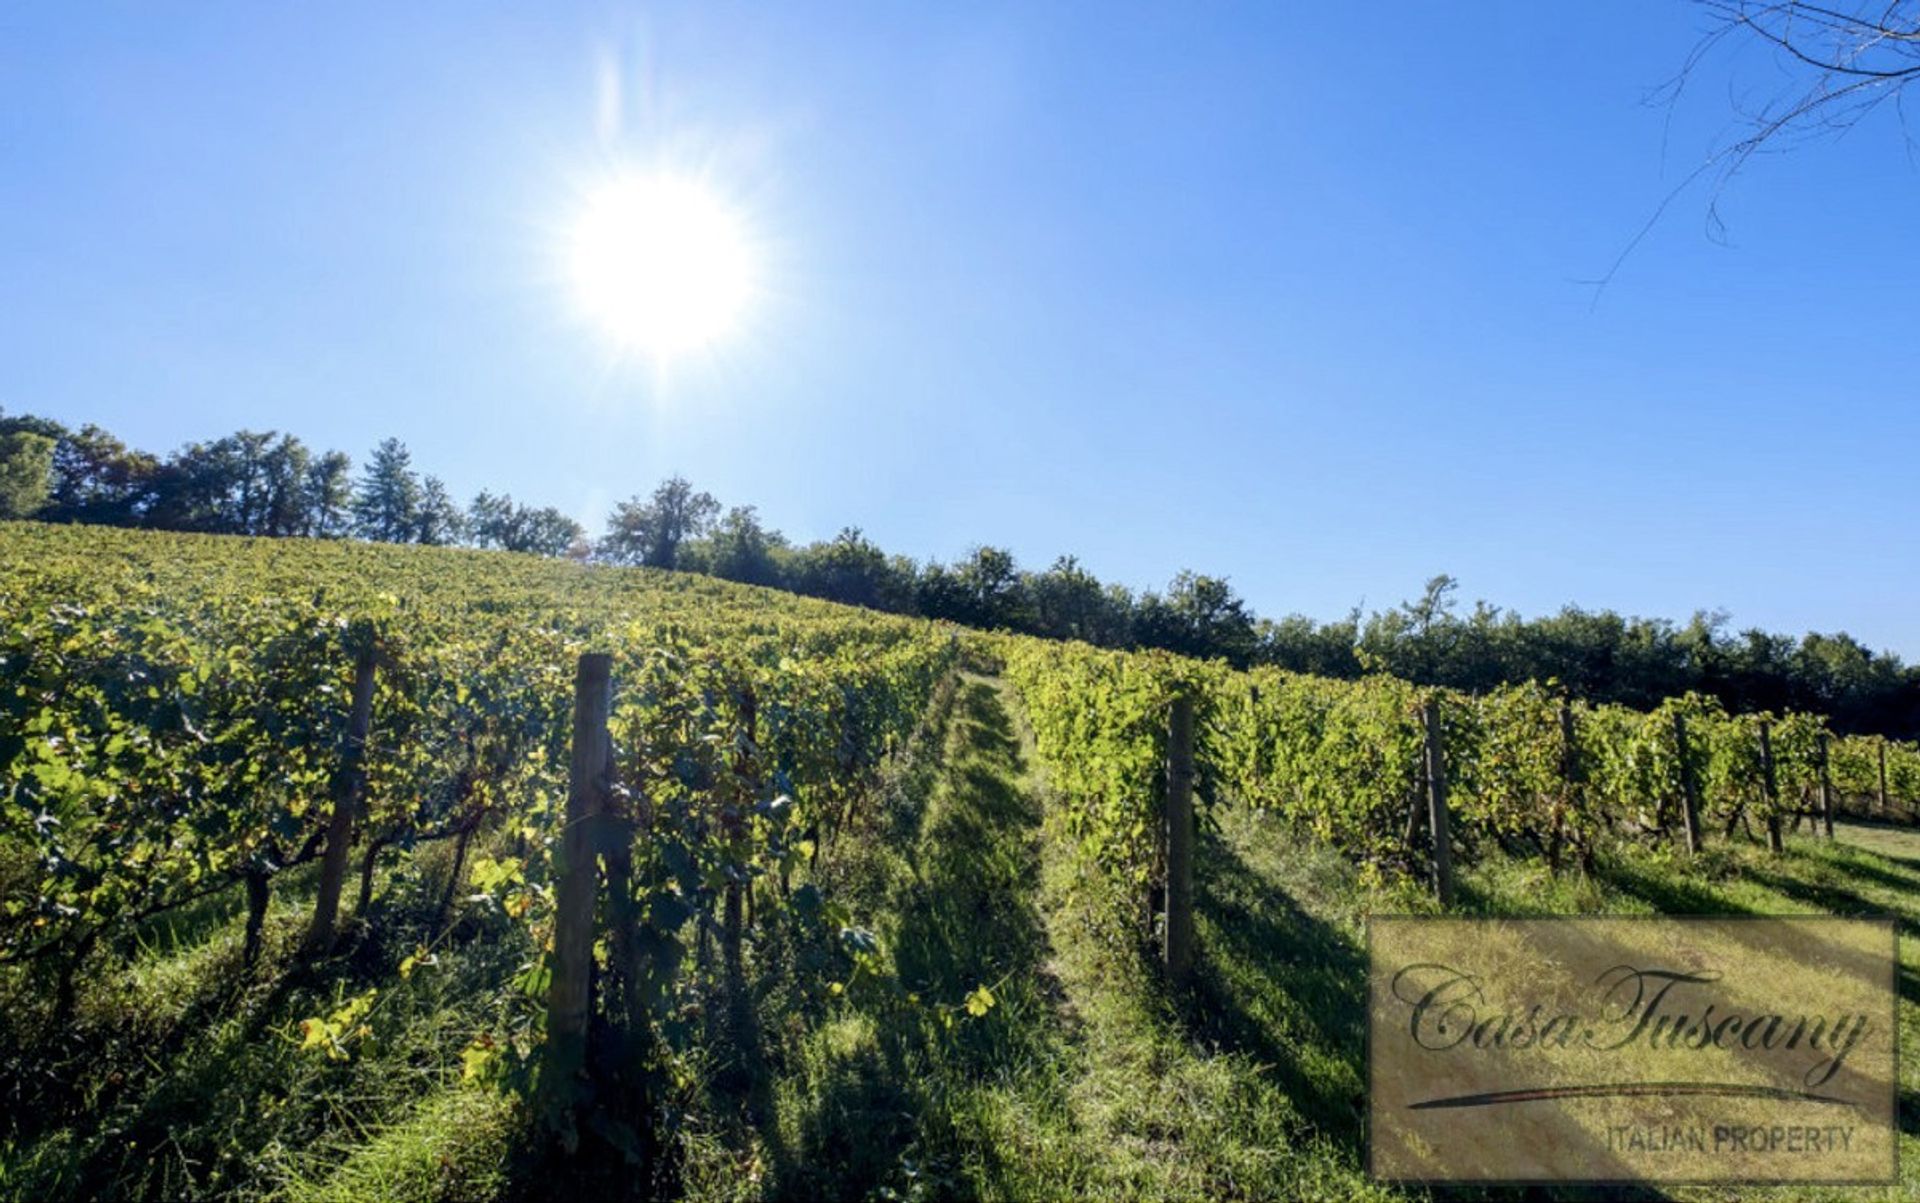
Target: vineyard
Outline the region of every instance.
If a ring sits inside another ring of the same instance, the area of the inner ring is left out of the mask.
[[[1815,714],[1729,715],[1715,700],[1687,694],[1648,712],[1572,700],[1548,684],[1511,685],[1480,696],[1416,687],[1388,676],[1347,683],[1267,669],[1241,672],[1164,655],[1110,653],[1082,646],[1017,640],[1006,647],[1007,675],[1020,691],[1089,867],[1141,902],[1165,887],[1168,832],[1162,812],[1169,755],[1167,716],[1176,697],[1198,710],[1202,800],[1273,812],[1294,829],[1353,857],[1373,880],[1412,875],[1432,879],[1445,902],[1451,858],[1491,847],[1512,858],[1542,858],[1555,870],[1570,856],[1589,870],[1602,843],[1680,841],[1697,852],[1709,831],[1729,837],[1764,830],[1768,848],[1780,853],[1786,827],[1814,821],[1832,838],[1834,813],[1910,816],[1920,795],[1920,745],[1876,738],[1834,736]]]
[[[526,1197],[574,1183],[595,1192],[716,1198],[1077,1194],[1348,1196],[1378,1191],[1358,1176],[1354,948],[1367,909],[1454,905],[1486,910],[1913,909],[1920,862],[1858,848],[1855,820],[1907,821],[1920,801],[1920,747],[1830,733],[1815,714],[1733,715],[1692,694],[1644,712],[1582,703],[1546,682],[1469,696],[1380,677],[1348,682],[959,630],[681,574],[580,566],[511,555],[297,540],[247,540],[15,523],[0,530],[0,1194],[19,1198]]]
[[[616,932],[605,966],[635,1068],[623,1084],[639,1099],[670,1077],[738,953],[748,904],[823,923],[839,913],[806,878],[845,827],[887,755],[911,735],[958,652],[953,636],[930,627],[683,579],[558,572],[523,557],[418,557],[341,544],[261,544],[241,553],[224,541],[9,527],[0,598],[0,750],[6,805],[0,821],[0,960],[49,1003],[45,1024],[56,1031],[73,1020],[79,985],[103,958],[128,955],[171,914],[236,888],[246,895],[242,971],[257,962],[276,883],[312,862],[320,872],[301,954],[308,963],[336,951],[350,854],[357,857],[357,915],[373,912],[375,882],[400,880],[428,845],[450,843],[451,868],[402,975],[433,959],[463,881],[498,926],[495,939],[523,954],[491,1020],[460,1053],[466,1075],[492,1076],[533,1094],[553,973],[539,950],[553,943],[566,857],[605,858],[621,879],[605,893]],[[576,659],[607,648],[619,689],[603,712],[614,797],[588,842],[565,838]],[[340,1061],[373,1034],[383,992],[371,986],[300,1022],[301,1044]],[[22,1118],[47,1105],[31,1079],[10,1072],[8,1113]],[[546,1074],[548,1110],[574,1092],[565,1068]],[[614,1135],[639,1157],[651,1126],[635,1122]],[[864,932],[834,925],[857,960]]]

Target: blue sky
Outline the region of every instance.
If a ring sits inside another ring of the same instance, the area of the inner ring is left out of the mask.
[[[1715,61],[1673,113],[1642,103],[1692,48],[1702,17],[1679,0],[1402,6],[1391,19],[1339,5],[1159,6],[252,4],[6,5],[0,22],[0,406],[99,424],[155,450],[245,427],[283,429],[359,456],[392,433],[461,497],[488,486],[598,522],[614,501],[677,472],[806,541],[855,523],[891,551],[946,559],[991,541],[1035,568],[1068,551],[1105,578],[1157,587],[1183,567],[1226,575],[1262,614],[1391,606],[1445,570],[1465,593],[1534,614],[1572,602],[1681,619],[1696,608],[1726,607],[1739,625],[1838,631],[1920,658],[1916,491],[1920,178],[1889,111],[1841,140],[1758,161],[1721,197],[1730,246],[1706,236],[1707,191],[1682,194],[1595,304],[1592,287],[1666,194],[1730,128],[1729,95],[1759,95],[1781,79],[1762,53]],[[698,173],[747,215],[761,243],[766,296],[732,339],[664,373],[617,355],[570,301],[560,248],[583,189],[632,163]]]

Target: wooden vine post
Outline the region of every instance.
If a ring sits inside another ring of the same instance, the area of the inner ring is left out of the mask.
[[[1563,780],[1570,784],[1578,783],[1579,771],[1574,715],[1570,703],[1562,699],[1558,708],[1558,716],[1561,738],[1561,773]]]
[[[1194,708],[1192,698],[1184,693],[1174,698],[1170,707],[1165,807],[1166,837],[1166,880],[1163,961],[1168,975],[1177,979],[1191,972],[1194,958],[1194,930],[1192,864],[1194,831],[1193,808],[1194,751],[1193,746]]]
[[[1558,718],[1561,740],[1560,772],[1564,788],[1562,801],[1556,809],[1551,854],[1548,862],[1557,873],[1560,848],[1568,810],[1576,804],[1582,779],[1582,769],[1579,757],[1574,714],[1570,701],[1563,699],[1558,706]],[[1586,840],[1578,839],[1578,848],[1583,864],[1590,862],[1591,854]]]
[[[369,732],[376,671],[376,652],[370,641],[356,657],[348,728],[339,765],[332,780],[332,812],[329,822],[315,912],[304,943],[307,953],[316,955],[328,952],[334,943],[339,905],[347,868],[355,818],[365,789],[364,755]]]
[[[1883,735],[1878,741],[1878,809],[1881,816],[1885,817],[1888,813],[1889,802],[1887,760],[1887,741]]]
[[[1823,732],[1818,735],[1818,782],[1824,835],[1827,840],[1834,840],[1833,801],[1829,765],[1829,736]]]
[[[546,1082],[552,1101],[564,1107],[573,1101],[584,1065],[591,1004],[590,983],[598,877],[596,847],[600,817],[605,811],[611,748],[608,724],[610,705],[610,655],[591,653],[579,657],[576,675],[569,787],[555,892],[555,924],[548,1002]]]
[[[1453,877],[1441,714],[1437,699],[1429,699],[1423,707],[1424,745],[1424,769],[1432,846],[1432,882],[1436,897],[1443,907],[1451,905],[1453,897]]]
[[[601,1106],[627,1116],[644,1117],[636,1126],[642,1166],[654,1165],[657,1152],[654,1129],[644,1118],[651,1115],[647,1070],[652,1039],[644,996],[640,909],[634,894],[633,850],[637,839],[649,832],[650,808],[638,790],[618,791],[609,738],[601,815],[588,826],[600,828],[599,850],[604,860],[609,982],[603,995],[610,1024],[593,1031],[593,1040],[605,1039],[604,1049],[590,1049],[587,1055],[596,1075],[594,1097]]]
[[[1686,849],[1689,855],[1698,854],[1701,844],[1698,784],[1694,773],[1690,750],[1685,716],[1676,711],[1673,716],[1674,734],[1678,751],[1678,764],[1682,798],[1682,812]]]
[[[745,837],[748,817],[757,797],[757,700],[751,686],[743,686],[739,696],[739,726],[736,736],[736,748],[730,767],[732,778],[722,805],[720,820],[731,858]],[[738,963],[743,929],[743,883],[747,869],[744,857],[730,865],[723,910],[724,954],[730,965]]]
[[[636,838],[646,833],[646,802],[635,790],[622,799],[612,796],[611,785],[615,778],[610,755],[607,777],[609,792],[604,816],[600,819],[607,897],[609,967],[618,991],[610,1007],[619,1016],[626,1052],[614,1059],[630,1067],[637,1055],[634,1051],[644,1045],[645,1018],[643,1012],[639,937],[641,917],[633,892],[633,849]]]
[[[1769,850],[1777,854],[1785,851],[1778,809],[1779,801],[1774,761],[1770,735],[1770,722],[1761,719],[1758,730],[1764,795],[1767,807],[1766,826]]]
[[[730,1038],[737,1049],[745,1050],[753,1043],[754,1010],[743,957],[743,930],[750,925],[751,880],[749,858],[744,846],[750,814],[758,792],[757,701],[751,686],[743,686],[739,700],[740,710],[736,749],[730,769],[732,777],[722,811],[722,825],[728,846],[728,877],[724,902],[722,947],[727,1001],[726,1019]],[[743,901],[748,905],[743,916]]]
[[[250,865],[244,874],[244,881],[247,899],[247,918],[243,940],[243,966],[250,969],[256,964],[261,949],[264,923],[270,900],[270,876],[267,870],[257,865]]]

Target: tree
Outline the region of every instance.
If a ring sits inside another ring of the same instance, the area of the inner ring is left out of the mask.
[[[465,519],[461,511],[453,502],[443,483],[437,477],[427,476],[421,485],[413,523],[412,541],[425,545],[447,545],[457,543],[464,537]]]
[[[21,430],[0,435],[0,519],[30,518],[41,510],[51,495],[53,458],[56,440],[43,434]]]
[[[1796,707],[1830,714],[1843,721],[1857,718],[1863,701],[1897,683],[1898,675],[1896,665],[1879,656],[1846,633],[1830,635],[1811,632],[1802,637],[1791,666]]]
[[[212,533],[245,533],[242,521],[230,503],[230,495],[238,491],[243,470],[230,438],[209,444],[191,443],[177,451],[152,475],[151,498],[144,513],[147,524],[163,529]]]
[[[1134,639],[1135,600],[1125,587],[1117,584],[1105,585],[1081,567],[1074,556],[1060,556],[1046,572],[1027,575],[1022,582],[1028,605],[1025,629],[1052,638],[1077,639],[1100,646],[1113,647],[1131,646]]]
[[[1842,134],[1889,100],[1898,108],[1906,87],[1920,77],[1920,3],[1903,0],[1697,0],[1713,23],[1668,89],[1676,96],[1707,56],[1727,42],[1757,44],[1774,50],[1774,85],[1757,107],[1745,109],[1746,133],[1723,147],[1708,163],[1728,178],[1756,153],[1778,142]]]
[[[965,560],[949,568],[932,562],[918,578],[917,597],[921,614],[987,629],[1002,628],[1025,631],[1034,628],[1036,619],[1025,576],[1020,572],[1010,551],[983,545],[974,549]]]
[[[505,549],[520,552],[555,557],[572,554],[574,547],[585,545],[585,529],[576,521],[555,507],[542,507],[538,509],[522,509],[516,539]]]
[[[259,457],[257,477],[262,493],[258,503],[259,533],[275,537],[288,537],[304,533],[312,523],[308,508],[310,503],[307,487],[308,475],[313,462],[310,452],[300,440],[290,435],[284,435]]]
[[[22,432],[38,434],[56,443],[69,435],[64,425],[53,420],[29,414],[6,415],[4,407],[0,407],[0,436]]]
[[[1256,623],[1255,662],[1276,666],[1294,672],[1346,679],[1358,677],[1362,671],[1355,651],[1361,612],[1356,608],[1345,620],[1319,624],[1307,616],[1294,614],[1277,621],[1262,619]]]
[[[350,480],[351,462],[346,453],[331,451],[309,463],[301,485],[303,524],[297,533],[313,537],[338,538],[348,534],[351,516],[352,488]]]
[[[515,503],[510,495],[497,495],[484,491],[477,495],[468,510],[466,528],[471,539],[479,547],[552,556],[562,555],[585,534],[579,524],[556,509],[549,507],[536,510]]]
[[[89,424],[76,431],[62,431],[53,454],[52,496],[43,517],[50,521],[67,521],[122,525],[140,525],[152,500],[151,487],[161,465],[155,456],[131,449],[102,428]]]
[[[484,490],[476,495],[468,510],[467,523],[469,535],[475,545],[483,549],[506,548],[514,537],[518,509],[510,496],[493,494]]]
[[[887,557],[881,549],[865,538],[858,527],[847,527],[833,541],[811,545],[796,555],[795,582],[799,592],[833,601],[893,612],[910,612],[915,593],[912,563]]]
[[[1141,600],[1135,615],[1135,632],[1141,643],[1200,658],[1224,658],[1239,668],[1251,663],[1256,641],[1253,619],[1225,579],[1206,576],[1187,570],[1177,575],[1164,598],[1149,592]]]
[[[1791,678],[1797,651],[1796,641],[1792,637],[1752,628],[1740,632],[1730,649],[1731,670],[1729,683],[1730,705],[1737,710],[1780,710],[1792,706]]]
[[[974,625],[989,628],[1024,629],[1032,624],[1031,605],[1024,588],[1024,579],[1011,552],[1004,549],[982,545],[973,550],[966,561],[959,566],[957,575]]]
[[[364,471],[352,504],[355,531],[362,537],[376,541],[400,543],[412,540],[419,526],[420,484],[412,470],[410,453],[397,438],[388,438],[378,445]]]
[[[672,569],[677,567],[680,548],[687,541],[704,535],[721,507],[710,494],[695,491],[688,481],[678,475],[662,483],[646,501],[637,496],[618,505],[609,519],[608,530],[600,545],[600,555],[614,562]]]
[[[1412,630],[1417,637],[1427,635],[1439,624],[1449,618],[1455,604],[1454,597],[1458,587],[1458,580],[1447,574],[1439,574],[1429,579],[1419,599],[1402,603],[1402,609],[1407,616]]]
[[[1382,671],[1424,684],[1440,683],[1439,670],[1449,658],[1458,627],[1453,611],[1457,580],[1443,573],[1428,580],[1419,599],[1407,601],[1391,611],[1370,616],[1357,642],[1359,660],[1369,670]]]
[[[928,617],[963,623],[968,621],[969,608],[965,588],[957,572],[937,562],[929,562],[921,573],[917,574],[915,586],[917,610]]]
[[[189,444],[171,457],[154,476],[146,516],[149,524],[167,529],[277,537],[299,534],[307,524],[305,481],[311,457],[304,443],[290,435],[242,430],[208,444]]]
[[[1717,52],[1751,46],[1771,51],[1768,72],[1752,86],[1730,78],[1725,90],[1733,99],[1737,124],[1662,200],[1597,283],[1604,288],[1681,193],[1705,177],[1712,180],[1706,223],[1717,237],[1723,226],[1716,203],[1721,192],[1757,154],[1786,149],[1807,140],[1841,137],[1889,101],[1905,124],[1904,92],[1920,75],[1920,3],[1912,0],[1694,0],[1708,16],[1709,26],[1674,77],[1655,92],[1653,100],[1674,106]]]
[[[786,550],[786,539],[776,531],[770,531],[762,527],[754,506],[735,506],[728,511],[711,536],[705,549],[706,571],[723,579],[764,586],[778,586],[781,581],[781,570],[777,554]]]
[[[1094,642],[1094,631],[1105,602],[1101,581],[1080,567],[1076,557],[1060,556],[1046,572],[1033,575],[1027,580],[1027,591],[1033,604],[1035,633],[1054,638]]]

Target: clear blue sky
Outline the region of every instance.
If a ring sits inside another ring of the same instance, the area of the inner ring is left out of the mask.
[[[12,4],[0,9],[0,406],[102,425],[153,450],[246,427],[283,429],[356,455],[393,433],[462,498],[484,485],[598,522],[612,502],[677,472],[806,541],[856,523],[890,551],[951,559],[978,541],[1007,545],[1032,568],[1070,551],[1102,577],[1157,588],[1183,566],[1227,576],[1261,613],[1327,616],[1395,603],[1446,570],[1465,593],[1534,614],[1574,602],[1683,619],[1695,608],[1726,607],[1739,625],[1839,631],[1918,657],[1920,382],[1920,179],[1890,113],[1841,140],[1758,162],[1723,199],[1732,246],[1705,236],[1706,192],[1683,195],[1594,306],[1593,279],[1729,124],[1728,91],[1772,82],[1764,55],[1716,64],[1672,117],[1642,101],[1688,53],[1702,18],[1679,0],[1589,5],[1244,6],[409,4]],[[665,160],[702,173],[746,211],[765,244],[767,298],[734,340],[665,376],[618,357],[570,308],[557,247],[582,187],[623,163]]]

